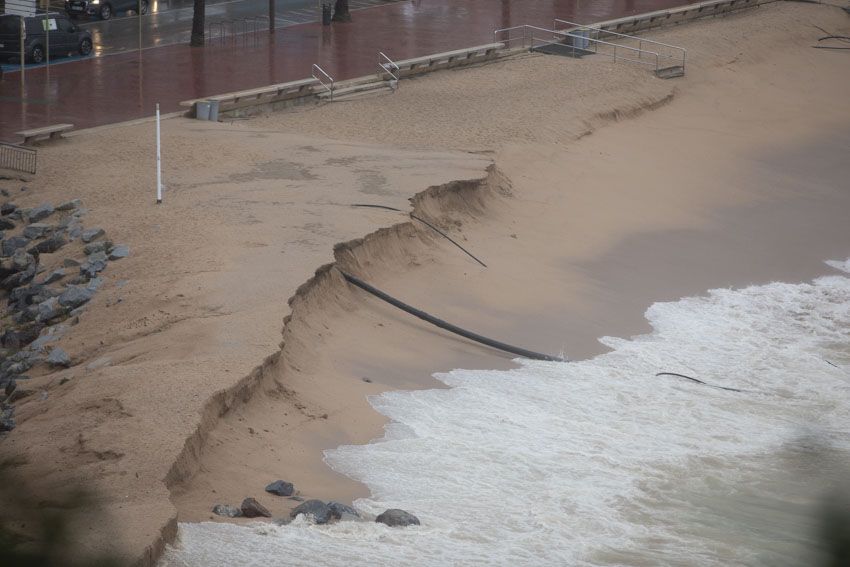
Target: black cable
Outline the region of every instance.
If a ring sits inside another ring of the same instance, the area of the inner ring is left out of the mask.
[[[350,283],[388,303],[414,316],[445,330],[490,347],[526,358],[537,360],[567,362],[562,358],[539,353],[497,341],[469,331],[432,316],[425,312],[404,303],[351,275],[339,270],[345,279]]]
[[[486,269],[486,264],[475,256],[454,240],[444,232],[429,222],[417,216],[411,212],[408,216],[423,223],[444,237]],[[368,204],[352,204],[353,207],[361,207],[376,208],[400,212],[404,212],[399,209],[387,206]]]
[[[738,389],[734,388],[715,385],[707,383],[695,378],[685,375],[677,373],[667,372],[660,372],[654,376],[670,376],[679,377],[707,386],[734,392],[743,392],[743,390]]]

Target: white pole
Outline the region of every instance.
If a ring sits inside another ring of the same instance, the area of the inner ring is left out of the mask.
[[[156,105],[156,162],[157,184],[157,204],[162,204],[162,191],[161,172],[160,127],[160,117],[159,102]]]

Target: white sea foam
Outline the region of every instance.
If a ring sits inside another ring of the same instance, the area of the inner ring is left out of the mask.
[[[653,305],[646,313],[654,332],[630,339],[603,338],[613,352],[573,364],[529,362],[512,371],[459,370],[438,376],[450,389],[386,393],[371,400],[375,408],[393,420],[384,439],[367,445],[341,447],[327,454],[329,465],[368,484],[373,496],[355,503],[360,510],[373,515],[393,506],[414,512],[423,522],[419,528],[394,529],[367,521],[315,527],[300,521],[284,527],[265,525],[181,524],[179,545],[168,552],[163,565],[420,565],[777,565],[812,564],[813,506],[833,480],[841,477],[850,441],[850,278],[835,274],[807,284],[773,284],[738,290],[713,290],[706,296]],[[655,376],[659,372],[678,372],[711,384],[745,390],[735,393],[671,376]],[[850,261],[830,264],[850,274]]]

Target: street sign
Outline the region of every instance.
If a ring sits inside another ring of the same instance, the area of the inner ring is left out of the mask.
[[[36,0],[5,0],[5,14],[9,14],[23,16],[34,16],[36,12]]]

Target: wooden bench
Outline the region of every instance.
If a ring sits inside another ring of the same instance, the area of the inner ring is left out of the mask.
[[[51,139],[57,139],[62,137],[62,133],[74,129],[74,124],[56,124],[48,126],[16,132],[17,135],[23,136],[25,145],[36,139],[47,137]]]
[[[455,64],[469,63],[493,56],[499,50],[504,48],[504,43],[493,43],[446,52],[428,55],[394,62],[398,65],[401,73],[408,74],[426,71],[437,66],[451,66]]]
[[[256,106],[261,104],[270,103],[301,97],[313,94],[313,88],[318,82],[315,78],[305,79],[234,92],[215,95],[199,99],[195,99],[181,102],[179,106],[194,109],[197,102],[215,101],[219,102],[219,111],[224,112],[250,106]]]

